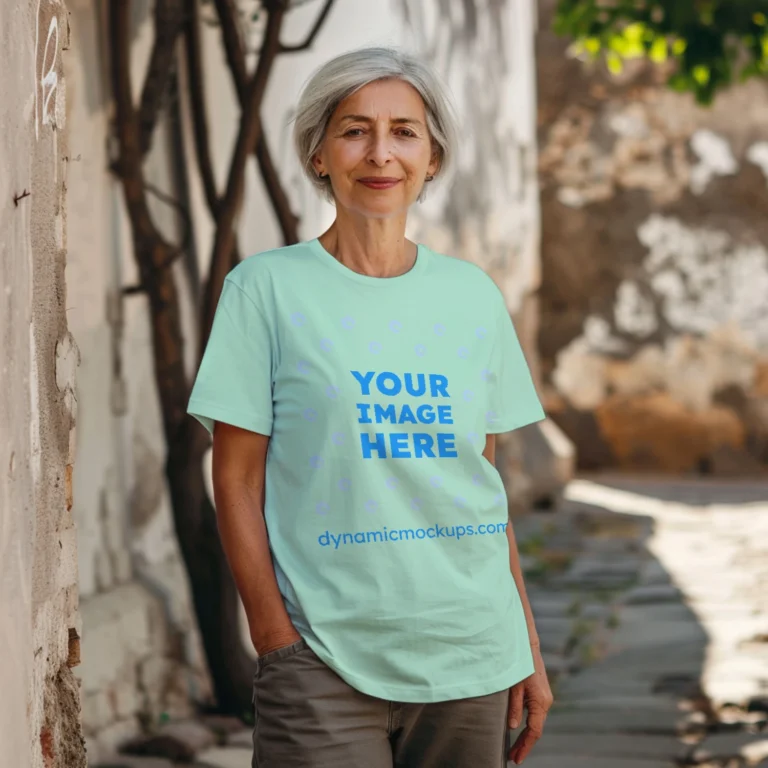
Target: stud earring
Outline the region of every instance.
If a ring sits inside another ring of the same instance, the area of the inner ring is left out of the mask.
[[[426,182],[430,182],[434,179],[434,175],[428,175],[425,180]]]

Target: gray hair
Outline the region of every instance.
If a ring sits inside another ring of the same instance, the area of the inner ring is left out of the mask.
[[[414,87],[424,102],[428,130],[433,146],[437,150],[439,166],[435,176],[446,174],[453,164],[458,140],[458,122],[448,91],[435,71],[417,57],[394,48],[384,47],[369,47],[345,53],[332,59],[317,70],[305,85],[298,103],[294,124],[294,144],[304,172],[310,181],[328,201],[334,200],[329,177],[319,178],[311,161],[323,142],[329,121],[338,104],[369,83],[385,79],[400,79]],[[426,183],[419,196],[420,201],[425,198]]]

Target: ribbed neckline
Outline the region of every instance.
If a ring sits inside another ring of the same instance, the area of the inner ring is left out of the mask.
[[[378,277],[362,274],[348,268],[340,262],[322,246],[318,238],[307,242],[315,254],[328,266],[347,278],[363,284],[379,287],[385,287],[402,286],[416,279],[425,270],[427,258],[428,249],[421,244],[417,244],[417,254],[415,262],[412,268],[403,274],[392,277]]]

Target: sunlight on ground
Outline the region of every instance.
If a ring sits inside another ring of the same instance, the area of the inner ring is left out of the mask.
[[[702,687],[716,705],[728,702],[742,702],[754,696],[765,696],[768,691],[768,594],[768,501],[742,503],[693,505],[655,497],[654,491],[668,491],[673,487],[648,481],[649,495],[618,489],[587,480],[575,480],[566,489],[565,498],[575,502],[602,507],[619,514],[648,516],[655,521],[654,532],[645,544],[685,595],[685,601],[697,617],[709,640],[702,677]]]

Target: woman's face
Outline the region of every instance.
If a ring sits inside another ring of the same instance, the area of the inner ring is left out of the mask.
[[[425,108],[421,97],[413,87],[401,80],[391,79],[370,83],[340,103],[330,120],[321,149],[313,160],[316,170],[329,176],[337,205],[371,218],[388,218],[405,213],[421,192],[426,176],[436,173],[438,162],[427,128]]]

